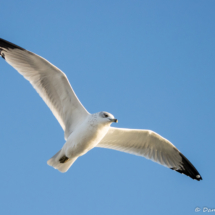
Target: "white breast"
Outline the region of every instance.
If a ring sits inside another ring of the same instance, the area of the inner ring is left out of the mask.
[[[64,146],[65,154],[69,158],[81,156],[83,155],[96,146],[106,134],[111,126],[108,124],[99,123],[97,114],[92,114],[78,127],[77,127],[69,137],[67,141]]]

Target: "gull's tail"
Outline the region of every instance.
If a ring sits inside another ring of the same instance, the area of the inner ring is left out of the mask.
[[[61,149],[59,152],[58,152],[51,158],[47,161],[47,164],[58,170],[63,173],[66,172],[75,161],[77,158],[78,157],[74,158],[65,159],[66,158],[63,152],[62,151]],[[63,163],[61,162],[63,157],[64,159],[64,162]]]

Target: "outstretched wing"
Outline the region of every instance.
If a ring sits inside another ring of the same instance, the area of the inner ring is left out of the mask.
[[[144,157],[152,160],[163,165],[186,175],[194,179],[199,180],[203,180],[199,173],[186,157],[182,154],[180,152],[173,144],[166,139],[154,132],[149,130],[125,129],[121,128],[117,128],[111,127],[106,135],[97,146],[98,147],[107,148],[129,153]]]
[[[0,55],[13,67],[30,82],[51,110],[54,115],[57,119],[65,132],[65,140],[71,134],[75,127],[85,119],[89,114],[78,99],[71,86],[65,74],[60,70],[52,64],[45,59],[16,45],[0,38]]]

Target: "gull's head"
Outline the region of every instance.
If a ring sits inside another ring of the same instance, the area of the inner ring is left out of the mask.
[[[111,114],[107,112],[103,111],[101,112],[99,112],[98,116],[99,114],[99,121],[106,123],[113,123],[113,122],[117,123],[118,121],[119,120],[115,119],[115,117]]]

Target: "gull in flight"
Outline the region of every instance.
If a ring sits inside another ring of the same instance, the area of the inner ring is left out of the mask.
[[[66,172],[75,161],[79,157],[83,155],[95,147],[112,149],[144,157],[190,177],[199,181],[203,179],[197,170],[185,156],[169,141],[153,131],[147,130],[131,129],[110,127],[111,124],[119,121],[111,114],[104,111],[92,114],[87,111],[81,103],[74,92],[65,74],[59,69],[45,59],[33,53],[3,39],[0,39],[0,56],[9,64],[17,70],[23,77],[29,81],[42,98],[57,119],[64,131],[65,143],[60,151],[47,161],[48,164],[61,172]]]

